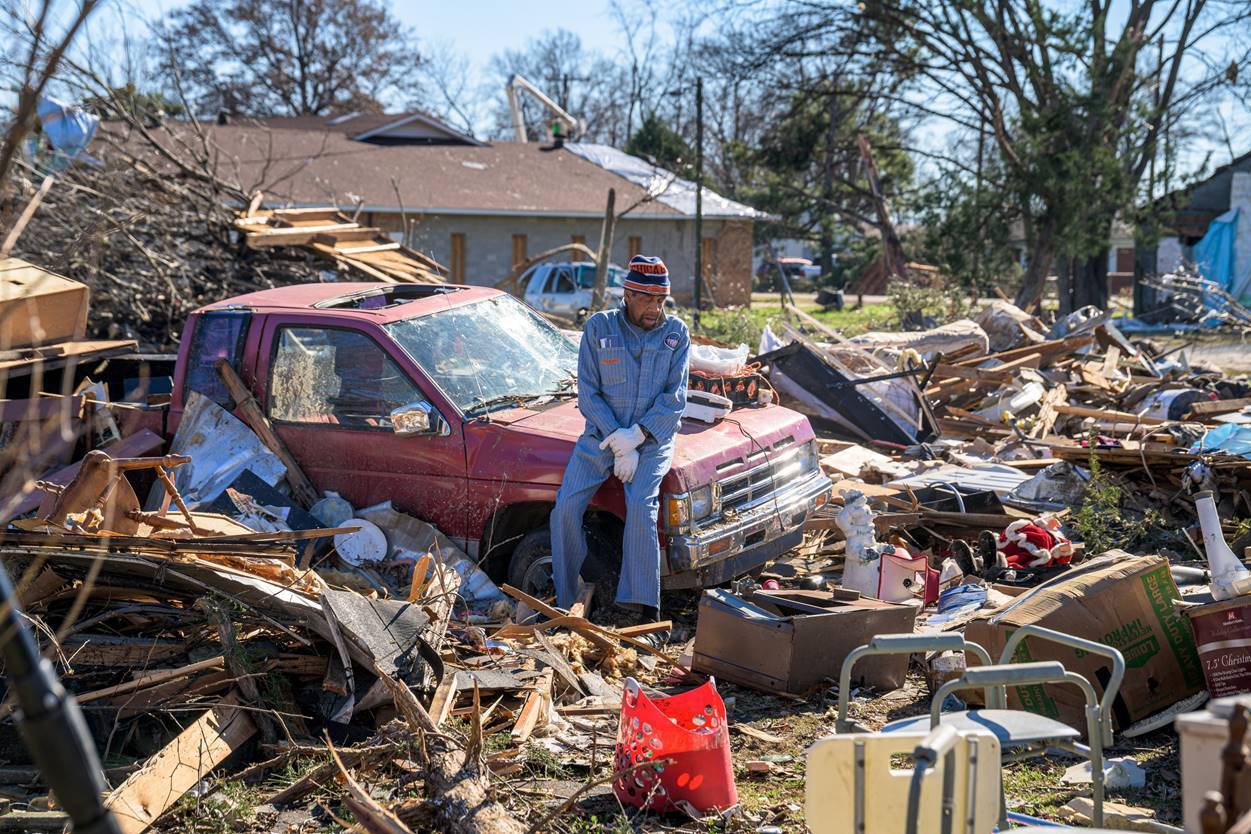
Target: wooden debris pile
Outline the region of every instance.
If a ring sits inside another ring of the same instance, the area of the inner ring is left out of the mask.
[[[244,234],[246,245],[253,250],[280,247],[304,247],[336,264],[356,280],[419,283],[444,283],[447,270],[433,259],[390,238],[379,228],[362,225],[333,207],[316,207],[285,209],[260,209],[264,194],[256,192],[247,210],[238,213],[234,225]]]
[[[784,403],[809,414],[822,439],[823,465],[835,484],[835,505],[808,521],[808,531],[826,536],[815,552],[837,557],[843,542],[834,517],[844,489],[864,491],[878,510],[875,522],[882,535],[892,532],[940,562],[958,540],[992,561],[995,547],[982,534],[998,535],[1012,522],[1050,514],[1059,518],[1076,541],[1095,533],[1096,544],[1170,553],[1179,559],[1203,558],[1191,529],[1197,522],[1190,494],[1196,489],[1218,489],[1224,517],[1251,514],[1251,465],[1239,441],[1251,422],[1251,383],[1187,363],[1184,344],[1162,345],[1126,337],[1106,315],[1076,316],[1051,327],[1001,301],[978,318],[987,327],[980,339],[966,339],[965,328],[981,329],[972,321],[920,333],[871,334],[848,341],[802,314],[800,324],[811,335],[787,334],[796,341],[763,357]]]

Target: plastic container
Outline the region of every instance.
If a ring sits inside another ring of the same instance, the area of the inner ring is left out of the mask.
[[[613,782],[613,791],[622,804],[658,812],[676,811],[683,804],[688,804],[699,814],[727,809],[739,803],[733,776],[725,707],[712,679],[700,687],[669,697],[650,699],[633,678],[628,678],[625,683],[615,757],[615,770],[620,771],[641,765]]]
[[[1211,588],[1213,599],[1217,601],[1225,601],[1251,592],[1251,573],[1224,540],[1213,494],[1206,490],[1195,494],[1195,504],[1202,531],[1205,549],[1212,577]]]

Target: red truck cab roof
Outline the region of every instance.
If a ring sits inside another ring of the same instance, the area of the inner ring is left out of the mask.
[[[199,308],[198,312],[232,309],[245,309],[258,313],[297,312],[312,315],[322,313],[329,317],[360,315],[375,323],[382,324],[413,317],[501,295],[501,291],[492,288],[444,284],[386,284],[353,282],[337,283],[300,284],[268,289],[237,296]]]

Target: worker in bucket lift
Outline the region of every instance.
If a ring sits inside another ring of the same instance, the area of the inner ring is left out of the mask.
[[[630,260],[621,308],[595,313],[585,324],[578,361],[578,406],[587,423],[567,466],[551,518],[553,576],[559,605],[567,608],[577,600],[580,572],[587,550],[582,518],[591,498],[605,480],[614,474],[623,483],[626,499],[626,520],[616,604],[640,622],[659,621],[660,555],[657,528],[660,482],[671,466],[675,437],[685,405],[688,376],[689,334],[683,321],[663,311],[670,287],[668,270],[660,258],[638,255]]]

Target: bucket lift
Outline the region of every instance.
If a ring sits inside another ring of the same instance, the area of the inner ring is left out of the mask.
[[[536,99],[552,116],[550,131],[552,141],[559,144],[568,139],[577,140],[585,129],[583,123],[571,115],[531,82],[519,74],[512,74],[506,85],[506,90],[516,141],[521,142],[528,141],[520,99],[520,93],[526,92]]]

